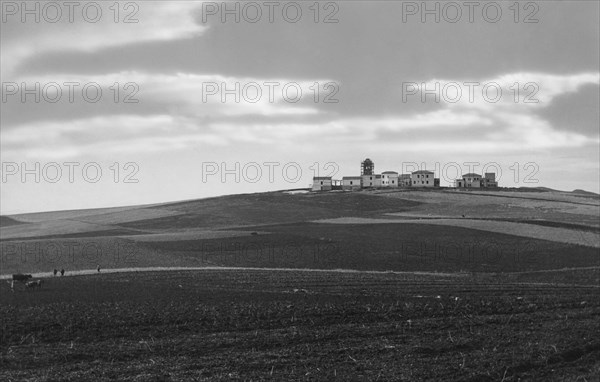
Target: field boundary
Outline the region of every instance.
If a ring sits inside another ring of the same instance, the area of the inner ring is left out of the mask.
[[[145,272],[161,272],[184,271],[224,270],[268,271],[283,272],[309,272],[332,273],[380,274],[417,275],[447,277],[465,277],[469,275],[468,273],[455,273],[435,272],[413,271],[385,271],[342,269],[295,268],[246,267],[208,266],[204,267],[143,267],[121,268],[111,268],[103,269],[100,273],[95,269],[78,270],[65,273],[65,276],[54,276],[52,272],[47,272],[31,273],[34,278],[48,278],[105,274]],[[12,274],[0,274],[0,280],[7,280],[12,278]]]

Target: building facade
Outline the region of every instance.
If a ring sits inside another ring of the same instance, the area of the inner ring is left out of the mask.
[[[434,174],[432,171],[423,170],[419,170],[411,173],[411,187],[435,187]]]
[[[399,176],[397,172],[391,171],[386,171],[381,174],[382,175],[381,180],[381,186],[384,187],[398,187],[398,182]]]
[[[374,162],[368,158],[361,162],[361,176],[364,175],[375,175]]]
[[[480,188],[482,183],[482,177],[480,174],[472,173],[468,173],[463,175],[462,174],[463,184],[464,182],[464,187],[469,188]]]
[[[312,191],[331,191],[332,189],[332,177],[313,177]]]
[[[374,174],[372,175],[363,175],[361,176],[362,180],[362,188],[376,188],[381,187],[381,183],[382,175]]]
[[[360,176],[346,176],[342,178],[342,188],[343,190],[352,191],[361,189],[362,177]]]
[[[494,188],[499,186],[495,178],[495,173],[485,173],[485,176],[483,177],[479,174],[473,173],[463,174],[461,179],[456,179],[454,182],[454,187],[459,188]]]
[[[399,187],[409,187],[412,185],[411,174],[401,174],[399,177],[398,181]]]
[[[498,187],[498,184],[495,178],[495,173],[485,173],[485,175],[483,179],[483,187],[489,188],[493,188]]]

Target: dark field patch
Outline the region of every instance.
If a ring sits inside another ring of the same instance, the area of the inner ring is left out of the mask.
[[[164,208],[184,212],[184,215],[172,216],[138,221],[120,224],[125,227],[140,229],[165,228],[211,228],[251,225],[285,223],[348,216],[372,216],[387,212],[397,212],[408,211],[422,203],[396,198],[384,198],[364,192],[344,193],[338,192],[334,193],[292,195],[280,193],[267,193],[227,196],[216,198],[170,204],[156,208]]]
[[[108,237],[130,235],[136,235],[143,234],[147,233],[136,230],[116,228],[118,229],[111,229],[94,231],[84,232],[77,232],[65,234],[47,235],[40,236],[22,237],[11,239],[0,240],[0,242],[23,241],[33,240],[50,239],[68,239],[85,238],[104,237]]]
[[[573,223],[554,221],[547,220],[529,219],[490,219],[493,220],[509,221],[513,222],[531,224],[549,227],[562,228],[573,229],[586,232],[600,233],[600,227],[596,227],[587,225]]]
[[[474,216],[469,216],[469,219],[474,220],[481,220],[513,222],[518,223],[531,224],[543,226],[547,227],[562,228],[570,229],[587,232],[598,233],[600,234],[600,226],[592,226],[584,224],[580,224],[562,221],[549,220],[533,219],[500,218],[491,218],[487,217],[483,218]],[[443,217],[412,217],[414,219],[422,219],[436,220],[447,219]],[[410,219],[411,217],[405,217]]]
[[[212,265],[254,267],[275,267],[376,270],[458,272],[509,272],[596,266],[600,265],[599,249],[458,227],[418,224],[369,224],[345,225],[305,223],[259,227],[272,234],[224,239],[167,241],[138,244],[144,247],[161,252],[173,258],[182,259],[195,266]],[[259,229],[254,227],[247,230]]]
[[[10,293],[4,283],[0,287],[0,313],[3,317],[0,350],[0,380],[27,378],[73,380],[105,379],[136,380],[187,380],[198,379],[225,380],[441,380],[473,381],[488,380],[565,380],[577,375],[593,381],[600,371],[600,351],[595,333],[600,329],[598,287],[565,285],[516,283],[489,276],[434,277],[411,275],[245,271],[133,273],[52,279],[40,291]]]
[[[21,222],[12,218],[5,216],[0,215],[0,227],[4,227],[16,225],[26,224],[28,223]]]

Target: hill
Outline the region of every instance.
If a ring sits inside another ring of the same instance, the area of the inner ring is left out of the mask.
[[[573,194],[580,195],[588,196],[597,198],[600,197],[600,194],[579,189],[577,189],[572,191]]]
[[[598,289],[600,283],[598,200],[585,195],[551,191],[459,191],[438,189],[316,193],[260,193],[142,206],[18,215],[3,219],[0,246],[0,273],[5,279],[14,272],[32,273],[44,282],[42,287],[31,291],[21,284],[0,283],[0,315],[3,319],[0,380],[219,380],[445,380],[468,381],[532,380],[557,381],[574,379],[596,380],[600,373],[600,342],[591,334],[600,331]],[[65,277],[52,275],[52,269],[66,269]]]
[[[398,189],[354,192],[298,193],[276,192],[237,195],[161,204],[78,211],[62,211],[4,217],[0,243],[4,251],[1,274],[16,272],[47,272],[54,268],[74,270],[95,269],[99,263],[103,268],[170,266],[237,266],[380,270],[469,271],[505,271],[553,269],[559,266],[592,266],[597,264],[600,226],[598,220],[600,202],[585,196],[553,191],[536,192],[502,191],[410,190]],[[498,254],[491,262],[491,250]],[[432,258],[424,261],[422,253]]]

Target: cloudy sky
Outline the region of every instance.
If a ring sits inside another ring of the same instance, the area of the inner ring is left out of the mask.
[[[162,202],[235,193],[307,187],[314,175],[358,175],[362,158],[373,158],[376,171],[410,171],[416,165],[435,171],[444,186],[475,162],[474,172],[497,171],[502,186],[545,186],[564,190],[583,189],[599,192],[599,3],[595,1],[557,1],[480,3],[472,8],[428,1],[428,9],[421,9],[421,2],[371,1],[272,3],[229,2],[227,10],[219,3],[188,1],[107,2],[97,5],[80,2],[72,9],[60,1],[51,6],[31,1],[25,10],[20,2],[2,1],[1,46],[2,105],[0,138],[2,169],[1,214]]]

